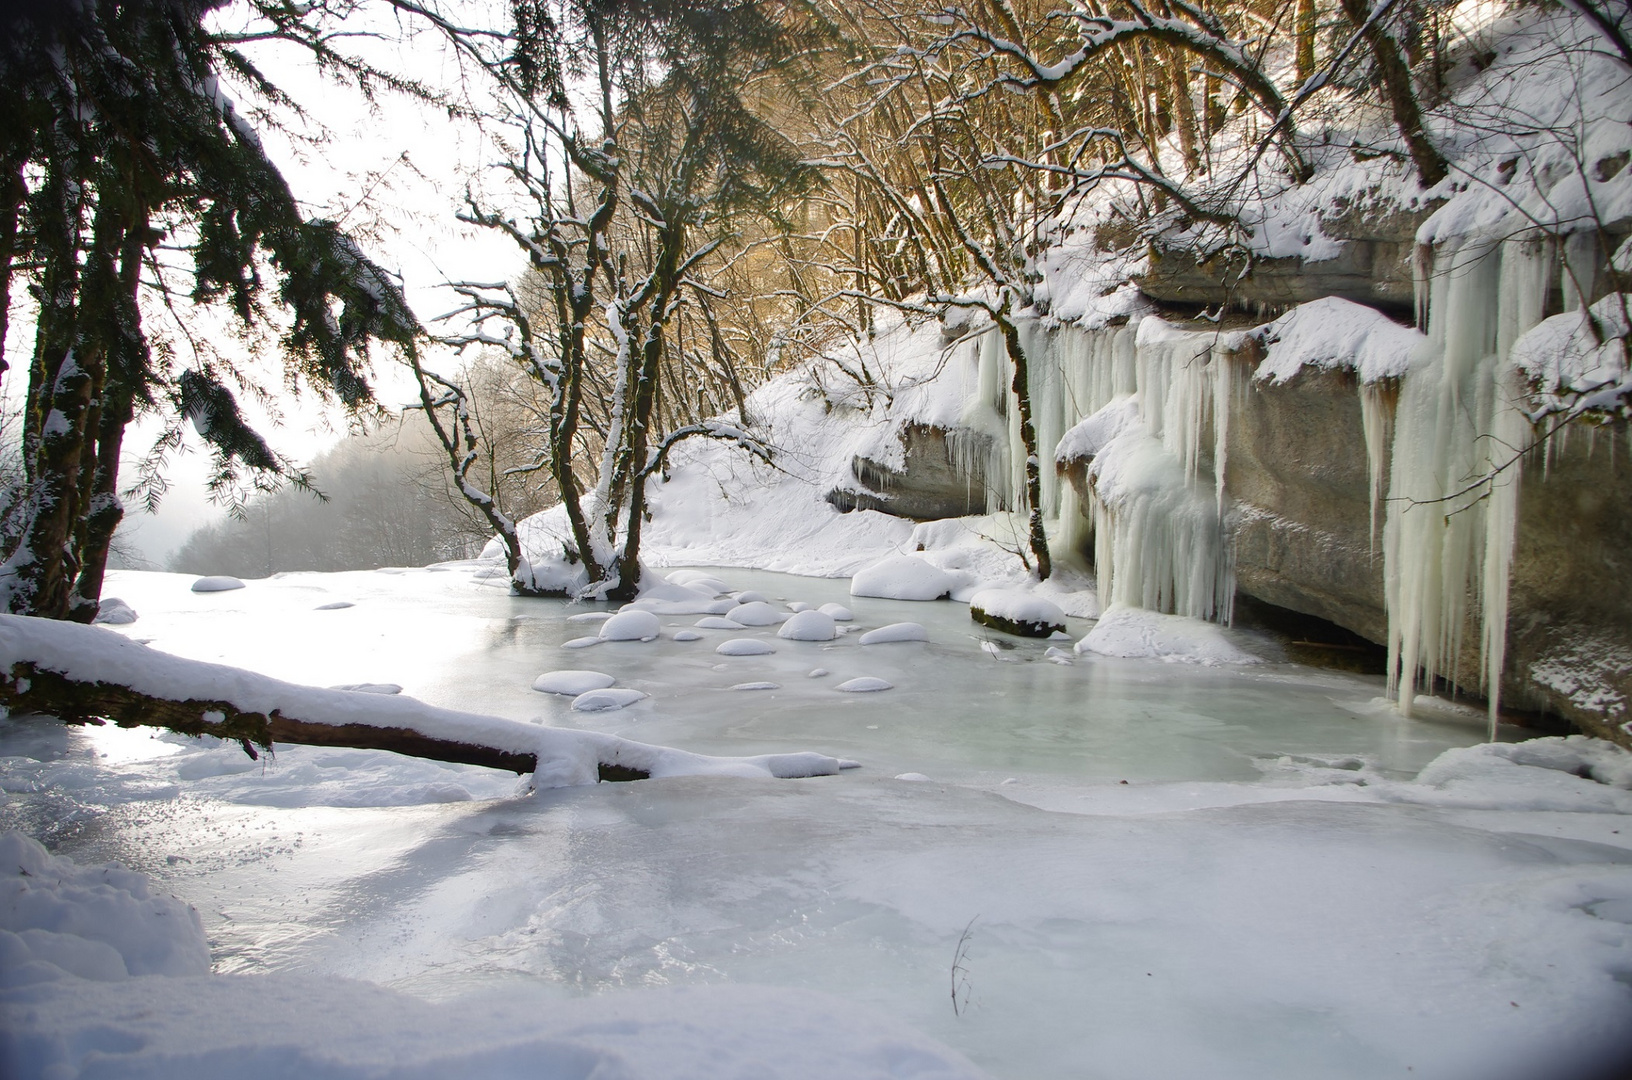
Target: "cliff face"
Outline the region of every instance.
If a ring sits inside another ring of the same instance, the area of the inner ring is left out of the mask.
[[[1228,603],[1186,612],[1184,580],[1210,559],[1221,560],[1226,588],[1269,604],[1324,619],[1396,651],[1408,687],[1414,654],[1398,609],[1391,623],[1389,573],[1396,575],[1392,605],[1443,613],[1443,621],[1424,630],[1449,642],[1433,671],[1474,697],[1483,696],[1491,642],[1481,627],[1487,610],[1506,610],[1500,673],[1503,707],[1560,716],[1586,732],[1632,746],[1632,437],[1625,420],[1580,419],[1499,475],[1517,479],[1514,520],[1504,525],[1491,490],[1477,489],[1442,503],[1410,504],[1413,462],[1393,460],[1400,432],[1403,373],[1427,338],[1344,308],[1315,307],[1302,331],[1288,319],[1245,335],[1186,331],[1168,324],[1101,331],[1093,349],[1053,336],[1044,360],[1063,367],[1062,385],[1093,414],[1059,439],[1058,471],[1072,498],[1059,500],[1060,538],[1073,537],[1100,573],[1101,586],[1169,610],[1220,618]],[[887,470],[871,460],[854,462],[856,477],[887,496],[867,506],[917,518],[976,512],[988,505],[985,475],[960,469],[947,443],[999,435],[920,425],[905,427],[903,466]],[[1481,583],[1487,539],[1508,527],[1513,537],[1503,609]],[[1445,534],[1426,557],[1403,544],[1407,514],[1432,515]],[[1413,559],[1442,589],[1437,608],[1411,594]],[[1319,348],[1315,330],[1342,341],[1348,353]],[[1148,466],[1177,445],[1168,473]],[[1507,457],[1494,452],[1481,459],[1488,471]],[[1288,349],[1301,351],[1320,363],[1291,361]],[[1215,551],[1204,550],[1208,529],[1217,532]],[[1445,474],[1455,495],[1457,463]]]

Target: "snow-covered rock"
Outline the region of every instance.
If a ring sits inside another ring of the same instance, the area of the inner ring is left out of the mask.
[[[850,608],[837,603],[826,603],[816,609],[830,617],[836,622],[849,622],[853,620],[853,614]]]
[[[1076,644],[1076,651],[1128,658],[1148,658],[1207,665],[1262,663],[1261,659],[1241,649],[1230,641],[1225,630],[1216,624],[1193,618],[1164,614],[1114,604],[1105,611],[1091,632]]]
[[[1065,614],[1057,605],[1029,591],[1017,589],[986,589],[974,594],[969,600],[971,618],[977,622],[1005,632],[1028,637],[1046,637],[1065,629]]]
[[[532,689],[544,693],[576,697],[591,691],[611,687],[616,681],[612,675],[596,671],[583,669],[562,669],[541,674],[533,682]]]
[[[229,591],[242,589],[246,586],[243,581],[235,577],[223,575],[201,577],[192,583],[191,591],[195,593],[208,593]]]
[[[613,687],[593,690],[578,695],[572,700],[571,709],[580,712],[598,712],[619,710],[643,699],[648,695],[634,689]]]
[[[928,601],[947,598],[964,580],[920,558],[908,555],[894,555],[870,565],[853,576],[850,589],[851,595],[913,601]]]
[[[822,642],[834,640],[837,635],[835,620],[829,615],[815,609],[808,609],[796,613],[779,627],[778,637],[791,640]]]
[[[621,611],[602,623],[598,636],[603,641],[649,641],[658,637],[660,630],[660,621],[657,615],[649,611],[638,609]]]
[[[724,613],[724,617],[743,626],[758,627],[775,625],[781,622],[787,617],[787,613],[777,611],[770,603],[764,600],[754,600],[736,605]]]
[[[893,684],[883,678],[863,676],[853,678],[837,685],[835,689],[839,691],[855,693],[878,692],[893,689]]]
[[[928,630],[918,622],[904,621],[886,625],[864,633],[858,641],[862,646],[889,643],[928,641]]]
[[[137,613],[127,602],[115,597],[105,597],[99,603],[97,613],[93,621],[98,624],[115,625],[127,625],[135,622],[138,617]]]
[[[725,656],[749,656],[773,654],[776,650],[765,641],[755,638],[733,638],[723,642],[717,646],[715,651],[719,654]]]

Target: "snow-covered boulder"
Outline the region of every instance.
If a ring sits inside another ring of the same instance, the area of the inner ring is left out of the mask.
[[[725,612],[724,617],[741,625],[758,627],[775,625],[783,621],[787,613],[777,611],[771,604],[763,600],[755,600],[745,603],[741,603]]]
[[[969,599],[971,619],[994,629],[1020,636],[1041,638],[1065,630],[1065,614],[1057,605],[1030,592],[1018,589],[986,589],[975,594]]]
[[[894,555],[877,562],[854,575],[850,591],[852,595],[914,601],[929,601],[945,598],[963,583],[962,579],[922,559],[907,555]]]
[[[893,689],[893,684],[882,678],[863,676],[850,679],[837,685],[835,690],[854,693],[877,692]]]
[[[603,641],[651,641],[659,635],[660,623],[658,616],[650,611],[637,609],[621,611],[602,623],[598,636]]]
[[[887,643],[912,642],[928,641],[927,629],[918,623],[909,621],[889,624],[863,634],[859,642],[863,646]]]
[[[817,610],[829,616],[836,622],[849,622],[853,620],[853,613],[849,608],[837,603],[827,603],[820,606]]]
[[[137,612],[127,603],[120,598],[108,597],[101,600],[94,620],[96,624],[117,625],[129,625],[137,620]]]
[[[572,700],[571,709],[580,712],[598,712],[619,710],[645,698],[647,694],[628,688],[607,688],[588,691],[577,696]]]
[[[754,638],[733,638],[721,643],[716,649],[717,653],[724,656],[748,656],[772,654],[776,651],[771,645],[762,640]]]
[[[809,609],[793,614],[778,630],[778,637],[791,640],[824,642],[833,640],[838,635],[835,620],[829,615],[815,609]]]
[[[192,584],[191,589],[194,593],[209,593],[229,591],[245,588],[245,582],[235,577],[224,575],[200,577]]]
[[[611,675],[597,671],[581,669],[564,669],[540,674],[531,686],[533,690],[544,693],[576,697],[589,692],[611,687],[616,680]]]

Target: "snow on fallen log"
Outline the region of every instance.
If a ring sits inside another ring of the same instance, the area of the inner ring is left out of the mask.
[[[577,786],[602,781],[697,775],[791,778],[834,774],[855,764],[812,752],[733,758],[701,755],[594,732],[563,729],[440,708],[410,698],[303,686],[236,668],[171,656],[99,627],[0,614],[0,704],[12,712],[45,712],[72,724],[111,721],[123,727],[157,726],[192,735],[211,735],[240,741],[248,752],[280,742],[386,750],[429,759],[532,773],[537,787]]]

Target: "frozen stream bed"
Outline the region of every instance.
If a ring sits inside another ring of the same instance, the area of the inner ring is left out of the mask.
[[[1632,773],[1618,757],[1581,739],[1482,747],[1483,715],[1444,704],[1403,720],[1382,703],[1382,680],[1279,663],[1272,641],[1232,633],[1231,642],[1268,663],[1212,666],[1072,654],[1069,642],[1026,642],[980,630],[964,605],[851,598],[847,582],[732,570],[713,572],[772,605],[841,603],[856,616],[833,642],[784,640],[775,626],[697,629],[701,614],[661,615],[659,639],[563,647],[597,631],[596,608],[513,598],[463,565],[401,572],[285,575],[229,592],[191,593],[189,576],[116,573],[107,588],[141,614],[120,632],[165,651],[320,686],[372,684],[436,704],[731,756],[808,749],[862,762],[840,776],[781,781],[702,777],[531,792],[513,776],[368,752],[291,747],[253,763],[237,747],[132,731],[68,729],[27,717],[0,721],[0,821],[83,865],[117,859],[198,910],[217,974],[273,976],[187,995],[154,977],[141,997],[180,1017],[211,993],[210,1036],[177,1034],[157,1018],[118,1020],[120,984],[71,979],[24,988],[3,1014],[19,1061],[80,1063],[61,1075],[175,1075],[190,1036],[253,1075],[264,1043],[347,1044],[360,1065],[302,1063],[306,1075],[420,1075],[369,1041],[477,1040],[489,1049],[525,1025],[566,1024],[596,1000],[649,1016],[728,1010],[793,1068],[725,1069],[716,1075],[863,1075],[836,1044],[881,1045],[868,1024],[902,1031],[880,1076],[974,1075],[1006,1078],[1568,1078],[1604,1075],[1632,1048]],[[531,689],[542,673],[590,669],[646,696],[619,710],[574,711],[571,698]],[[457,1059],[462,1075],[588,1076],[590,1070],[531,1050],[522,1058]],[[643,1071],[631,1056],[614,1076],[710,1075],[683,1053]],[[863,631],[909,620],[929,639],[860,646]],[[721,656],[716,646],[743,637],[768,643],[773,653]],[[844,694],[837,686],[861,676],[885,680],[890,690]],[[257,1010],[277,1001],[278,1034],[256,1034]],[[380,1001],[358,979],[410,996]]]

